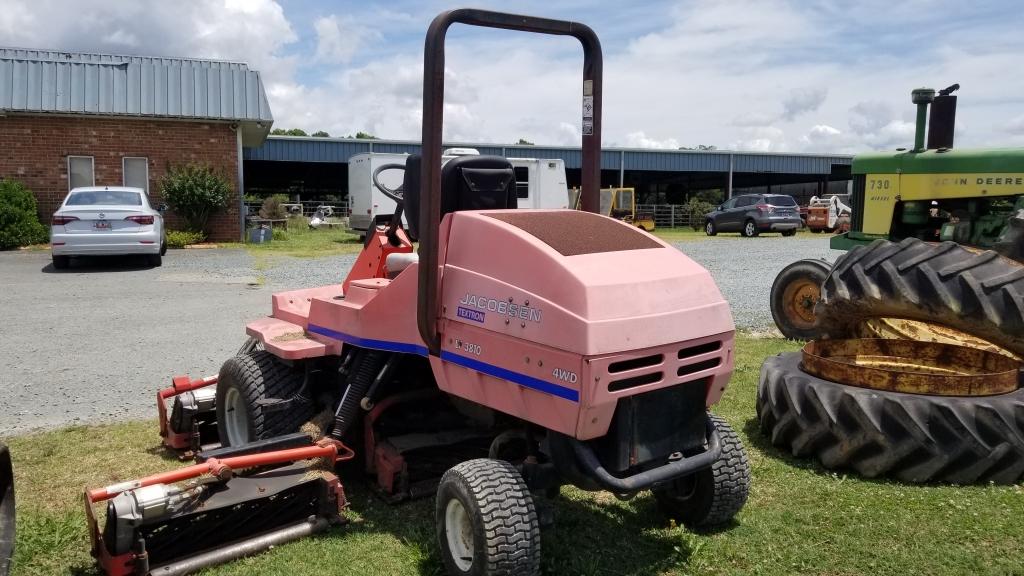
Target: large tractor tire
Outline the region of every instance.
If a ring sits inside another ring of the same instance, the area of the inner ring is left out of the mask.
[[[824,260],[814,259],[803,259],[786,266],[776,277],[770,290],[770,311],[777,326],[785,338],[797,340],[808,340],[816,338],[820,333],[815,324],[815,308],[820,298],[821,287],[831,270],[831,266]]]
[[[219,374],[216,400],[218,433],[223,446],[234,446],[295,432],[315,415],[312,401],[302,394],[304,374],[280,362],[271,353],[264,351],[253,351],[232,357],[223,364]]]
[[[750,465],[741,440],[729,424],[719,416],[709,415],[719,432],[722,445],[722,453],[719,459],[709,468],[676,480],[665,486],[654,489],[653,493],[662,511],[672,519],[677,520],[690,528],[711,528],[728,523],[743,507],[749,494],[750,478]]]
[[[13,468],[11,458],[7,446],[0,442],[0,576],[7,576],[13,556],[15,541],[15,502]]]
[[[801,353],[788,353],[768,358],[762,366],[756,405],[761,428],[773,444],[799,457],[814,457],[827,469],[849,469],[867,477],[889,476],[907,482],[944,482],[960,484],[983,482],[1014,484],[1024,476],[1024,388],[1004,395],[960,397],[907,394],[847,386],[812,376],[800,370]]]
[[[844,338],[859,333],[864,322],[879,318],[899,318],[941,325],[974,336],[1019,356],[1024,356],[1024,266],[992,251],[974,252],[952,242],[931,244],[915,239],[907,239],[897,243],[879,240],[867,246],[856,247],[840,258],[822,286],[821,299],[816,309],[817,325],[825,337]]]
[[[538,518],[530,492],[518,471],[509,462],[489,459],[475,459],[458,464],[445,473],[438,487],[435,512],[437,535],[443,562],[449,574],[464,576],[536,576],[540,574],[540,532]]]

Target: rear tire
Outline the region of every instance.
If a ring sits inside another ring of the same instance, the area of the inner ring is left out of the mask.
[[[745,237],[756,237],[759,232],[755,221],[751,219],[745,222],[743,227],[741,231],[741,235]]]
[[[162,266],[162,254],[157,253],[159,254],[149,255],[147,257],[148,262],[151,267],[158,267]]]
[[[707,220],[705,226],[705,232],[707,236],[715,236],[717,233],[717,229],[713,221]]]
[[[919,395],[856,387],[828,381],[803,372],[800,367],[801,354],[797,352],[768,357],[763,364],[757,394],[756,407],[761,429],[774,445],[798,457],[812,457],[829,469],[851,469],[866,477],[888,476],[907,482],[926,482],[1014,484],[1024,477],[1024,436],[1019,426],[1024,410],[1024,388],[1003,395],[967,397]]]
[[[16,524],[14,483],[13,468],[10,455],[6,445],[0,442],[0,575],[7,575],[13,556],[15,541],[15,528]]]
[[[458,464],[445,473],[438,487],[435,511],[437,537],[444,565],[449,574],[460,576],[534,576],[540,574],[540,532],[538,518],[530,492],[518,471],[508,462],[489,459],[475,459]]]
[[[676,520],[691,528],[711,528],[728,523],[743,507],[749,494],[750,478],[750,466],[743,444],[731,426],[721,417],[709,414],[709,418],[714,422],[721,438],[722,454],[710,468],[696,472],[686,477],[677,479],[665,486],[651,490],[659,506],[671,519]]]
[[[822,233],[823,230],[820,228],[812,228],[814,229],[810,229],[812,233],[818,234]]]
[[[784,237],[790,237],[795,236],[797,231],[794,229],[795,230],[790,230],[782,231],[781,234]]]
[[[52,262],[54,269],[62,270],[68,268],[70,264],[70,256],[63,256],[53,255],[52,258]]]
[[[223,364],[219,374],[216,400],[218,433],[223,446],[234,446],[295,432],[314,415],[314,407],[311,400],[300,395],[303,387],[303,375],[278,361],[271,353],[264,351],[255,351],[232,357]],[[273,399],[286,400],[295,398],[288,406],[277,410],[270,409],[259,401]]]
[[[901,318],[945,326],[979,338],[1020,356],[1024,356],[1024,265],[991,251],[974,252],[951,242],[932,244],[915,239],[907,239],[897,243],[879,240],[867,246],[857,246],[839,258],[821,289],[821,300],[815,311],[823,335],[832,338],[856,337],[865,321],[874,318]]]

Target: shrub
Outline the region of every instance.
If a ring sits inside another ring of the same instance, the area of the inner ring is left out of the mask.
[[[700,230],[704,227],[705,215],[715,209],[715,205],[699,199],[695,197],[691,197],[688,203],[684,205],[684,209],[688,215],[691,228],[695,230]]]
[[[260,217],[266,219],[284,219],[288,216],[279,194],[265,198],[259,212]]]
[[[183,218],[188,229],[194,232],[205,232],[210,217],[228,206],[232,193],[228,180],[209,165],[197,164],[191,164],[178,168],[171,168],[161,181],[162,196],[173,211]]]
[[[166,240],[168,248],[183,248],[188,245],[200,243],[205,239],[205,235],[201,232],[185,231],[177,231],[169,230],[166,234]]]
[[[287,241],[289,238],[288,233],[283,229],[277,228],[272,230],[272,240],[279,241]]]
[[[48,230],[38,219],[36,211],[36,203],[34,195],[19,182],[12,180],[0,180],[0,249],[7,249],[34,244],[45,243],[48,239]]]

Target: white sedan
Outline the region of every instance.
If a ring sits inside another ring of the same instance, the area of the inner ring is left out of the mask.
[[[164,205],[153,209],[144,190],[136,187],[81,187],[72,189],[52,218],[50,238],[53,266],[58,269],[68,268],[71,256],[110,255],[146,255],[151,266],[160,266],[166,245],[162,213]]]

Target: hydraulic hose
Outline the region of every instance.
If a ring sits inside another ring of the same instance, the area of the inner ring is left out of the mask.
[[[363,350],[358,352],[352,369],[348,376],[346,389],[336,411],[331,437],[340,441],[357,416],[361,401],[385,364],[387,357],[387,353],[376,350]]]

